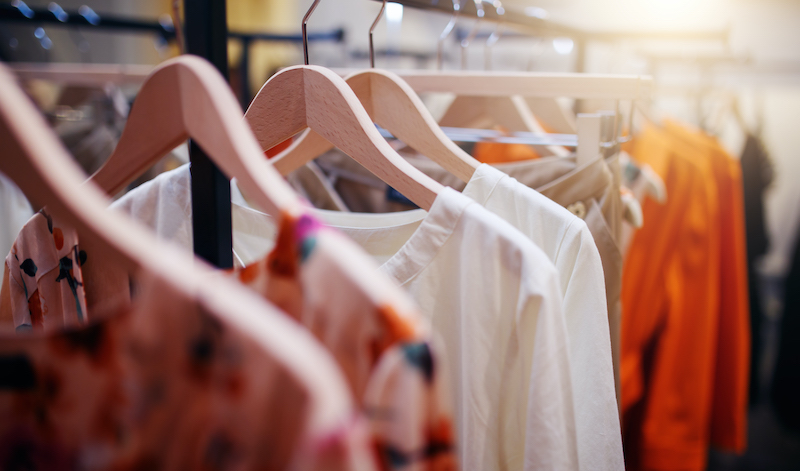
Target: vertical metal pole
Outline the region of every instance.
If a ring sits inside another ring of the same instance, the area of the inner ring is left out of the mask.
[[[228,268],[233,266],[232,246],[231,195],[229,180],[213,163],[198,145],[192,141],[190,147],[192,205],[193,217],[193,241],[195,254],[220,268]],[[186,52],[200,56],[208,60],[228,79],[226,0],[184,0],[184,7]]]
[[[242,50],[242,55],[240,63],[240,88],[241,86],[240,95],[240,101],[242,108],[246,110],[252,97],[249,86],[250,54],[251,38],[247,37],[243,37],[241,40]]]

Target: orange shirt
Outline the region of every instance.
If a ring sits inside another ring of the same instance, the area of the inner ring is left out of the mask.
[[[624,266],[622,296],[623,307],[621,372],[624,446],[629,469],[701,470],[705,468],[707,449],[711,442],[734,449],[744,447],[744,425],[746,409],[738,407],[742,393],[746,397],[749,347],[746,343],[747,324],[741,322],[738,312],[748,307],[740,304],[746,284],[740,290],[741,277],[722,275],[738,265],[737,249],[744,258],[743,225],[740,239],[729,234],[743,217],[741,207],[729,203],[736,192],[730,164],[710,155],[707,147],[658,129],[649,128],[632,144],[631,153],[637,160],[648,164],[665,180],[669,201],[663,206],[647,199],[643,206],[646,224],[634,237]]]
[[[719,362],[716,371],[711,428],[711,443],[726,450],[742,452],[746,444],[746,419],[750,353],[749,310],[743,191],[741,167],[720,145],[716,140],[698,132],[694,132],[675,123],[666,122],[666,128],[668,132],[705,151],[710,159],[717,185],[720,204],[721,237],[719,246],[720,252],[720,314],[717,357]]]

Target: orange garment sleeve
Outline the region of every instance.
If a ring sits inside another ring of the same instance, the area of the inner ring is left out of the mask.
[[[719,301],[719,251],[715,245],[719,241],[718,197],[710,165],[695,149],[677,142],[659,130],[651,129],[643,133],[633,151],[634,158],[651,165],[665,181],[669,200],[660,210],[651,202],[644,207],[646,224],[634,237],[626,263],[623,281],[623,371],[627,376],[623,385],[623,430],[627,464],[630,470],[702,470],[705,466],[709,437],[717,348]],[[641,393],[634,404],[626,388],[639,381]],[[658,278],[653,284],[653,271]]]
[[[711,165],[718,190],[721,232],[718,247],[720,251],[720,304],[717,359],[714,383],[714,394],[711,424],[711,440],[712,444],[728,451],[743,452],[746,446],[746,437],[750,348],[750,328],[743,191],[741,169],[737,162],[729,156],[716,140],[675,123],[667,122],[667,130],[685,142],[702,149]]]

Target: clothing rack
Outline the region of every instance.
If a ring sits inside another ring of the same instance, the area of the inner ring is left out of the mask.
[[[710,31],[647,31],[615,32],[591,31],[573,27],[547,19],[547,12],[543,9],[535,7],[518,8],[503,5],[502,14],[498,13],[491,3],[484,1],[483,15],[480,19],[505,24],[520,32],[542,37],[564,36],[579,40],[610,40],[627,39],[711,40],[728,42],[729,29]],[[394,3],[398,3],[411,8],[450,14],[455,13],[452,0],[393,0]],[[461,0],[459,13],[460,17],[478,18],[478,12],[474,0]]]
[[[584,72],[586,44],[590,41],[651,40],[718,41],[728,46],[730,32],[729,28],[712,31],[641,31],[617,32],[591,31],[573,27],[547,19],[547,12],[543,9],[535,7],[516,8],[512,6],[504,6],[499,14],[491,2],[485,2],[480,19],[500,23],[520,33],[536,37],[567,37],[573,39],[577,59],[575,72]],[[391,0],[394,2],[412,8],[454,15],[453,0]],[[465,17],[475,19],[480,17],[474,0],[461,0],[458,14],[461,19]],[[470,33],[456,31],[456,40],[460,41]]]
[[[86,28],[91,30],[115,32],[124,31],[135,33],[153,34],[167,42],[176,40],[176,32],[171,19],[164,21],[143,20],[105,14],[99,14],[85,5],[77,10],[65,10],[54,4],[47,8],[37,7],[28,7],[24,2],[12,3],[0,3],[0,22],[16,24],[47,25],[55,27]],[[302,36],[298,34],[278,34],[262,32],[245,32],[229,31],[226,38],[239,41],[242,46],[240,101],[244,108],[252,97],[248,81],[250,64],[249,57],[252,44],[259,42],[279,42],[302,43]],[[342,43],[345,38],[345,31],[340,28],[329,31],[308,34],[309,41],[320,41]]]
[[[216,266],[222,268],[233,268],[231,196],[230,181],[216,166],[198,145],[192,140],[190,144],[193,244],[195,254]],[[227,80],[228,76],[227,31],[226,0],[184,0],[184,28],[186,52],[200,56],[212,63]]]
[[[194,142],[190,142],[191,182],[193,221],[193,244],[195,254],[217,267],[228,268],[233,266],[232,247],[232,229],[229,181]],[[228,32],[226,20],[226,0],[184,0],[184,23],[186,52],[206,58],[228,79],[227,39],[239,40],[243,47],[242,78],[242,102],[250,99],[247,83],[250,44],[261,41],[302,42],[302,36],[260,33]],[[88,28],[94,30],[124,31],[154,34],[166,41],[174,40],[177,35],[172,21],[147,21],[97,13],[86,5],[75,11],[68,11],[53,3],[47,8],[31,8],[21,1],[0,4],[0,22],[38,25],[45,24],[59,27]],[[339,29],[330,32],[310,34],[308,40],[343,42],[344,31]],[[128,81],[119,77],[126,71],[113,70],[107,65],[93,68],[93,78],[104,75],[117,80]],[[50,71],[51,78],[59,73],[74,76],[77,72],[67,65],[60,71]],[[49,72],[28,64],[27,74],[41,76]],[[142,70],[136,68],[132,81],[138,80]]]

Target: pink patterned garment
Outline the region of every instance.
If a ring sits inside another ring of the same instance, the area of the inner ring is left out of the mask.
[[[0,342],[0,469],[65,470],[372,470],[376,467],[367,429],[358,419],[345,384],[332,359],[308,335],[277,314],[246,313],[236,318],[215,315],[201,300],[188,299],[172,290],[169,281],[147,276],[138,280],[134,304],[95,322],[67,330],[6,335]],[[257,333],[278,328],[298,349],[294,352],[280,350]],[[304,361],[286,361],[285,355],[303,355],[307,370],[295,368]],[[255,297],[249,305],[262,311],[268,307]]]
[[[342,272],[342,266],[318,255],[318,247],[326,243],[346,261],[362,255],[352,243],[306,214],[296,219],[284,214],[272,253],[262,260],[234,272],[237,278],[275,304],[310,330],[333,354],[370,420],[376,448],[385,470],[457,470],[455,451],[452,408],[443,375],[446,371],[438,348],[432,344],[429,330],[417,311],[399,299],[393,303],[380,304]],[[381,273],[375,271],[376,282],[383,282]],[[393,288],[386,279],[385,291]]]
[[[8,287],[14,324],[18,331],[60,329],[66,326],[75,326],[84,323],[88,320],[82,273],[80,267],[86,258],[86,254],[78,249],[76,233],[53,222],[53,218],[43,210],[33,216],[22,229],[21,233],[37,234],[37,237],[18,237],[6,258],[6,263],[9,273]]]
[[[333,355],[370,426],[373,446],[384,470],[425,471],[448,471],[457,469],[452,406],[440,348],[432,341],[429,327],[400,291],[376,269],[372,277],[374,285],[366,287],[353,284],[351,276],[343,272],[356,257],[362,257],[368,265],[372,263],[353,243],[306,215],[296,219],[284,214],[273,251],[262,260],[234,272],[234,276],[307,328]],[[75,263],[75,277],[95,289],[79,290],[79,299],[86,305],[85,296],[93,296],[89,306],[92,319],[103,318],[97,311],[98,298],[115,297],[126,282],[111,289],[102,285],[102,279],[119,279],[118,270],[95,255],[90,247],[83,246],[85,266]],[[26,256],[38,261],[41,253],[47,253],[50,238],[42,225],[29,223],[17,239],[17,257]],[[21,289],[11,289],[15,327],[20,330],[19,322],[30,309],[22,300],[31,298]],[[48,302],[46,310],[51,313],[67,313],[70,307],[59,298],[59,304]],[[54,288],[53,277],[44,277],[36,285],[43,291]],[[393,295],[382,302],[373,298],[373,292],[387,292]],[[337,260],[319,254],[324,252],[338,255]],[[327,243],[327,251],[314,250]],[[14,288],[8,281],[2,289]],[[0,319],[5,317],[0,304]],[[39,245],[24,241],[40,241]],[[73,314],[64,318],[77,319]]]

